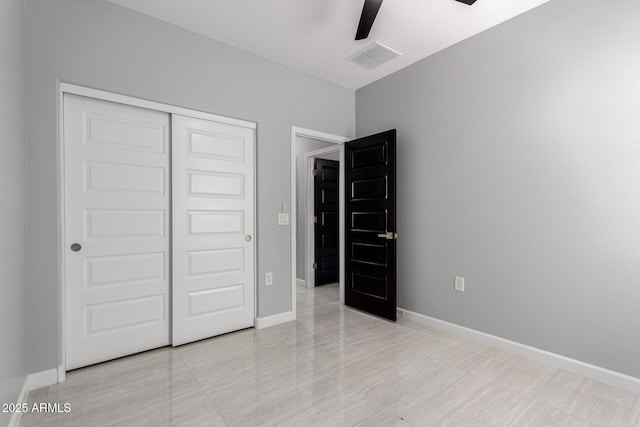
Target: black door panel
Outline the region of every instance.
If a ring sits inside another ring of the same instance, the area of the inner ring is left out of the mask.
[[[345,250],[345,301],[346,305],[392,320],[396,320],[396,183],[395,147],[396,141],[396,131],[392,130],[378,134],[348,142],[345,147],[345,209]]]
[[[315,286],[338,282],[339,267],[338,230],[339,223],[338,216],[338,196],[339,162],[330,160],[316,159],[315,164],[314,191],[314,213],[316,220],[314,227],[315,275]]]

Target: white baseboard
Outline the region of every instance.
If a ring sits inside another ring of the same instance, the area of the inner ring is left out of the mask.
[[[64,382],[66,378],[66,370],[64,366],[62,365],[57,368],[57,382],[60,383]]]
[[[306,280],[302,279],[296,278],[296,284],[300,286],[306,286]]]
[[[288,311],[290,312],[285,312],[270,316],[260,318],[256,318],[255,323],[255,329],[263,329],[268,327],[273,326],[295,320],[295,316],[294,316],[292,311]]]
[[[29,376],[26,376],[20,393],[16,403],[20,405],[21,404],[26,404],[28,399],[28,394],[30,390],[29,387]],[[8,427],[18,427],[20,423],[22,412],[13,412],[8,424]]]
[[[29,391],[35,390],[44,387],[56,384],[58,383],[58,368],[54,368],[49,370],[31,374],[29,374],[27,378]]]
[[[27,403],[29,392],[40,388],[56,384],[59,382],[59,370],[64,368],[60,367],[58,368],[31,374],[26,377],[22,388],[16,403],[21,404]],[[11,417],[8,426],[11,427],[17,427],[19,426],[22,413],[18,412],[14,412]]]
[[[505,351],[529,359],[544,363],[553,367],[578,375],[636,394],[640,394],[640,378],[634,377],[543,350],[515,342],[479,331],[399,308],[405,318],[456,335],[465,337],[497,349]]]

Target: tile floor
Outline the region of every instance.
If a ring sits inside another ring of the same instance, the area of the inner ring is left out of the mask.
[[[298,320],[262,330],[251,329],[175,348],[163,348],[70,372],[65,382],[31,392],[28,403],[71,403],[71,413],[30,413],[23,416],[21,426],[353,426],[607,426],[640,427],[640,397],[623,391],[402,319],[395,324],[340,306],[336,285],[314,289],[298,288]]]

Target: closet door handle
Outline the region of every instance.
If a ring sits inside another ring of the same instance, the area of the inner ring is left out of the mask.
[[[250,235],[246,235],[245,237],[245,241],[250,242],[252,240],[252,236]]]
[[[82,248],[82,246],[78,243],[74,243],[70,245],[70,250],[74,252],[77,252],[81,250]]]

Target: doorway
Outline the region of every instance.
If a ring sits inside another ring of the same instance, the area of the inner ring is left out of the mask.
[[[296,298],[297,286],[314,287],[313,259],[314,253],[313,245],[314,241],[313,212],[313,185],[312,174],[315,158],[326,158],[339,161],[338,194],[339,229],[338,236],[339,246],[338,250],[339,254],[338,259],[342,259],[344,255],[344,208],[343,203],[344,161],[344,144],[349,138],[296,127],[292,127],[291,152],[291,207],[292,211],[291,234],[291,263],[292,315],[296,317]],[[344,267],[340,264],[338,276],[340,302],[344,304]]]
[[[338,165],[338,176],[340,168],[340,146],[332,144],[318,150],[303,152],[309,145],[310,140],[306,138],[299,138],[298,143],[298,170],[296,195],[298,208],[296,215],[296,238],[297,242],[296,279],[297,284],[311,288],[316,286],[317,261],[316,256],[316,243],[317,237],[315,232],[318,224],[315,213],[316,207],[315,186],[316,178],[313,173],[319,160],[335,161]],[[340,283],[340,278],[336,277],[333,283]],[[312,141],[316,147],[319,141]],[[336,228],[338,227],[336,214]],[[339,249],[338,244],[335,251]],[[336,275],[339,276],[339,270]]]

